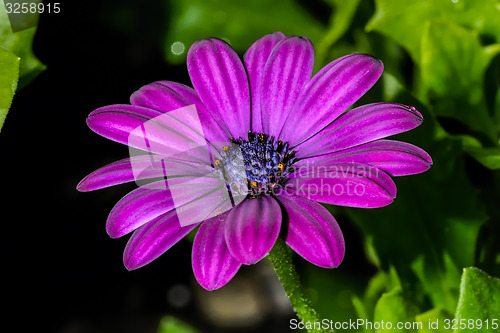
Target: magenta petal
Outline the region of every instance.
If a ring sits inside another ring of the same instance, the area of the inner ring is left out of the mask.
[[[157,217],[173,209],[194,201],[209,194],[214,192],[219,186],[218,180],[205,177],[196,182],[196,177],[182,177],[156,182],[144,187],[140,187],[129,193],[120,200],[112,209],[108,217],[106,228],[109,235],[113,238],[121,237]]]
[[[286,188],[290,193],[320,202],[344,206],[370,208],[386,206],[392,202],[396,195],[396,187],[389,175],[375,167],[369,165],[357,163],[346,164],[330,165],[326,167],[297,169],[291,176],[290,181],[286,184]]]
[[[100,108],[92,112],[87,119],[87,124],[93,131],[102,136],[111,140],[127,145],[130,133],[145,122],[161,115],[162,113],[152,109],[130,105],[112,105]]]
[[[182,176],[186,175],[193,176],[204,176],[213,171],[212,167],[204,164],[182,161],[170,161],[159,155],[142,155],[140,156],[135,156],[117,161],[96,170],[83,179],[77,186],[77,190],[83,192],[91,191],[108,187],[129,182],[161,177],[162,178],[166,176],[171,177]]]
[[[252,113],[252,132],[259,133],[263,131],[262,126],[261,105],[262,81],[265,65],[273,49],[279,41],[283,40],[286,36],[280,32],[274,32],[276,33],[269,34],[261,38],[251,45],[244,56],[244,62],[247,72],[250,84]]]
[[[113,105],[98,109],[91,113],[87,120],[88,126],[97,133],[109,139],[152,153],[184,160],[210,164],[209,148],[199,119],[192,119],[197,113],[195,106],[191,105],[166,114],[152,109],[131,105]]]
[[[229,142],[228,132],[227,134],[208,112],[194,89],[180,83],[168,81],[158,81],[144,86],[131,95],[131,104],[149,108],[163,112],[168,112],[193,104],[195,104],[199,119],[203,127],[203,131],[206,138],[209,142]]]
[[[295,107],[286,121],[281,136],[284,141],[288,141],[292,146],[305,140],[326,126],[340,115],[370,89],[384,71],[382,62],[371,56],[363,54],[353,54],[338,59],[326,66],[315,75],[307,85],[297,100]]]
[[[333,152],[348,148],[410,130],[420,125],[423,120],[422,115],[412,107],[397,104],[385,103],[375,103],[362,106],[349,111],[345,113],[324,129],[308,140],[297,146],[297,156],[301,158]]]
[[[331,214],[321,205],[313,201],[300,197],[284,193],[277,198],[285,207],[289,222],[286,242],[291,248],[305,259],[320,267],[332,268],[338,266],[341,262],[344,256],[344,241],[342,233],[337,223]]]
[[[232,256],[226,244],[224,236],[225,225],[229,211],[203,222],[195,237],[192,253],[192,265],[194,274],[197,280],[204,289],[211,290],[218,289],[227,283],[236,273],[242,264]]]
[[[226,124],[231,135],[235,138],[246,138],[247,134],[251,127],[250,94],[248,79],[245,69],[239,57],[226,42],[218,39],[206,39],[194,43],[188,52],[187,63],[189,74],[194,87],[207,109],[219,124]]]
[[[171,211],[156,218],[139,228],[133,233],[126,246],[123,257],[124,263],[127,269],[132,270],[142,267],[157,258],[174,245],[196,227],[197,224],[181,227],[178,220],[177,215],[175,211]]]
[[[275,46],[266,63],[262,77],[261,94],[261,110],[263,131],[270,136],[278,137],[282,129],[284,123],[287,117],[290,113],[300,93],[311,77],[314,61],[314,50],[311,41],[304,37],[291,36],[281,41]]]
[[[226,220],[225,237],[228,247],[234,257],[239,261],[247,265],[256,263],[262,259],[272,248],[279,234],[281,225],[281,212],[280,207],[276,200],[268,196],[262,196],[264,197],[245,200],[233,208]]]
[[[415,174],[423,172],[429,169],[432,164],[432,159],[425,151],[413,145],[403,142],[388,140],[377,140],[359,146],[333,153],[304,159],[295,164],[295,168],[308,168],[342,164],[343,163],[362,163],[374,166],[386,172],[392,176],[401,176]]]

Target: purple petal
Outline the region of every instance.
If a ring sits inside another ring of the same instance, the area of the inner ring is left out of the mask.
[[[301,158],[333,152],[348,148],[410,130],[418,126],[422,123],[423,119],[421,114],[413,108],[402,105],[386,103],[375,103],[359,107],[345,113],[324,129],[308,140],[297,146],[297,157]]]
[[[195,237],[192,253],[192,263],[194,275],[202,287],[208,290],[218,289],[227,283],[236,273],[242,264],[234,258],[227,247],[224,235],[225,225],[229,211],[203,222]]]
[[[346,164],[330,165],[326,167],[297,169],[294,173],[290,175],[290,181],[286,183],[286,188],[288,192],[316,201],[343,206],[370,208],[386,206],[392,202],[396,194],[396,187],[390,176],[375,167],[369,165],[357,163]]]
[[[413,145],[402,142],[390,140],[377,140],[359,146],[333,153],[305,159],[301,160],[294,165],[297,169],[334,165],[346,163],[362,163],[377,167],[392,176],[401,176],[415,174],[423,172],[429,169],[432,164],[432,159],[425,151]]]
[[[235,138],[246,138],[251,126],[250,97],[249,84],[245,69],[239,57],[226,42],[218,39],[206,39],[194,43],[188,52],[187,63],[189,74],[194,87],[207,109],[219,125],[226,124],[230,134]]]
[[[233,208],[226,220],[225,237],[228,247],[232,255],[239,261],[247,265],[256,263],[264,257],[272,248],[279,234],[281,223],[281,211],[279,205],[274,198],[266,196],[262,196],[264,197],[245,200]]]
[[[109,235],[113,238],[120,237],[132,231],[159,216],[173,209],[186,204],[217,190],[219,186],[218,180],[206,177],[198,181],[193,177],[183,177],[166,180],[153,183],[145,187],[138,188],[124,196],[113,208],[108,217],[106,228]],[[193,180],[190,183],[188,179]]]
[[[193,104],[195,104],[199,119],[203,127],[203,132],[208,142],[229,142],[228,132],[227,134],[208,112],[194,89],[176,82],[166,81],[159,81],[146,85],[131,95],[131,101],[132,104],[149,108],[163,112],[168,112]]]
[[[383,70],[383,63],[372,56],[361,54],[354,54],[337,59],[318,72],[307,85],[298,99],[293,110],[284,125],[281,137],[292,145],[302,142],[329,124],[368,91],[381,75]]]
[[[291,248],[305,259],[320,267],[332,268],[338,266],[342,261],[344,254],[344,241],[342,233],[337,223],[331,214],[321,205],[313,201],[300,197],[284,193],[278,198],[285,208],[287,213],[289,222],[286,242]]]
[[[88,126],[97,133],[109,139],[152,153],[159,154],[163,156],[210,164],[209,149],[199,119],[189,123],[190,116],[197,114],[195,106],[187,106],[174,112],[165,114],[156,110],[130,105],[113,105],[98,109],[91,113],[87,120]],[[179,118],[186,121],[182,122]]]
[[[274,32],[276,33],[269,34],[261,38],[254,43],[250,47],[244,55],[244,63],[247,70],[250,85],[252,116],[252,128],[253,132],[258,133],[262,132],[261,98],[262,88],[262,79],[266,62],[276,44],[285,38],[284,34],[280,32]]]
[[[129,182],[168,176],[169,177],[183,176],[187,175],[192,176],[203,176],[208,174],[213,171],[212,167],[204,164],[180,161],[167,161],[164,157],[157,155],[141,155],[117,161],[96,170],[83,179],[77,186],[77,190],[83,192],[91,191],[104,188]]]
[[[311,41],[304,37],[291,36],[279,42],[274,48],[267,61],[262,75],[261,96],[261,110],[263,131],[270,136],[278,137],[284,123],[302,90],[311,77],[314,61],[314,50]]]
[[[124,263],[128,270],[134,270],[147,264],[157,258],[169,249],[196,227],[198,223],[183,227],[180,225],[175,211],[171,211],[154,219],[136,230],[131,237],[126,245],[123,257]]]
[[[87,124],[93,131],[102,136],[117,142],[124,144],[128,144],[129,134],[135,129],[140,126],[145,122],[161,115],[162,113],[158,111],[142,107],[129,105],[112,105],[100,108],[92,112],[87,119]]]

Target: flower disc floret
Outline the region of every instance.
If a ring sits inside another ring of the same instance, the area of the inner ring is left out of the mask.
[[[250,197],[259,197],[265,194],[271,195],[275,189],[283,187],[288,180],[288,176],[294,171],[293,165],[296,160],[295,155],[295,151],[291,150],[288,143],[281,140],[275,140],[274,137],[261,133],[254,133],[250,130],[246,140],[240,137],[238,140],[231,138],[231,145],[224,146],[219,158],[215,159],[214,164],[215,168],[221,172],[227,184],[240,195],[246,193]]]

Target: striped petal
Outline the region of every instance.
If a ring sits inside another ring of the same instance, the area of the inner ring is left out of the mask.
[[[370,165],[386,172],[392,176],[402,176],[420,173],[429,169],[432,164],[432,159],[425,151],[413,145],[402,142],[390,140],[377,140],[372,142],[366,143],[352,148],[329,154],[308,158],[301,160],[294,165],[297,169],[302,169],[326,167],[346,163],[361,163]]]
[[[134,105],[113,105],[98,109],[91,113],[87,120],[88,126],[97,133],[107,138],[132,147],[167,157],[171,157],[210,164],[209,148],[199,121],[191,121],[192,117],[196,117],[197,111],[194,104],[165,114],[159,111]]]
[[[205,106],[218,124],[225,124],[229,133],[235,138],[246,138],[247,134],[251,127],[250,94],[248,79],[244,66],[235,51],[224,41],[212,38],[195,42],[188,51],[187,62],[189,74],[194,87]]]
[[[276,200],[268,196],[262,196],[264,197],[245,200],[231,210],[226,220],[225,231],[225,238],[229,249],[232,255],[239,261],[247,265],[256,263],[262,259],[272,248],[279,234],[281,225],[281,213],[279,205]]]
[[[175,211],[171,211],[152,220],[135,231],[132,235],[125,248],[123,258],[125,266],[129,270],[133,270],[141,267],[149,263],[164,253],[195,228],[198,224],[192,224],[184,227],[180,225]]]
[[[138,181],[156,178],[187,176],[197,176],[201,177],[213,172],[213,168],[208,165],[184,161],[175,161],[167,160],[163,157],[158,155],[141,155],[120,160],[107,165],[93,172],[84,178],[77,186],[77,190],[83,192],[91,191],[125,183],[134,181]]]
[[[342,233],[337,223],[331,214],[324,207],[317,203],[308,199],[292,195],[289,195],[285,192],[277,198],[285,208],[288,218],[288,227],[286,235],[286,243],[296,252],[305,259],[321,267],[332,268],[338,266],[341,262],[344,256],[344,241]]]
[[[172,111],[192,104],[196,105],[197,115],[203,128],[203,133],[208,142],[229,142],[229,136],[208,112],[193,88],[187,86],[176,82],[166,81],[159,81],[147,85],[141,88],[137,91],[133,93],[130,100],[133,105],[141,106],[160,111],[164,113]]]
[[[108,217],[106,228],[109,235],[113,238],[120,237],[134,230],[161,215],[167,212],[203,197],[215,191],[220,188],[219,181],[214,178],[205,177],[199,180],[194,177],[185,177],[177,179],[177,178],[156,182],[144,187],[140,187],[129,193],[120,200],[112,209]]]
[[[264,72],[265,65],[273,49],[279,42],[285,38],[284,34],[280,32],[276,32],[264,36],[251,45],[244,56],[244,63],[247,70],[250,85],[252,117],[252,132],[259,133],[263,131],[262,125],[261,104],[262,85],[263,85],[262,79]]]
[[[316,201],[343,206],[370,208],[386,206],[392,202],[396,195],[396,187],[389,175],[373,166],[359,163],[352,163],[350,164],[343,164],[331,165],[326,168],[321,168],[297,169],[290,177],[290,181],[286,184],[286,188],[290,193]]]
[[[225,285],[236,273],[242,264],[232,256],[228,248],[224,237],[226,220],[229,212],[226,212],[203,222],[197,233],[193,244],[192,257],[192,264],[194,275],[201,286],[208,290],[215,290]]]
[[[372,141],[410,130],[420,125],[423,120],[422,115],[412,107],[397,104],[385,103],[375,103],[359,107],[345,113],[323,130],[297,147],[298,152],[297,155],[300,158],[308,157],[333,152],[357,146]]]
[[[298,99],[293,110],[288,118],[282,131],[281,138],[293,145],[300,143],[321,130],[335,119],[369,90],[383,72],[383,66],[382,62],[371,56],[363,54],[353,54],[337,59],[318,72],[307,85]]]
[[[291,36],[281,41],[275,46],[266,63],[262,77],[261,94],[261,110],[263,131],[270,136],[278,137],[285,121],[292,109],[300,93],[311,77],[314,61],[314,50],[311,41],[304,37]]]

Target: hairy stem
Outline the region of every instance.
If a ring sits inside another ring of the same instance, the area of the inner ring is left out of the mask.
[[[321,322],[321,319],[316,310],[312,306],[310,301],[304,293],[298,274],[292,261],[292,251],[284,242],[280,237],[276,243],[270,253],[269,258],[272,264],[297,315],[304,324],[310,323],[311,327],[315,323]],[[312,328],[307,330],[309,332],[335,332],[332,330],[325,330]]]

